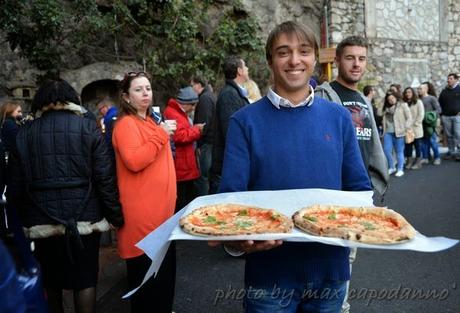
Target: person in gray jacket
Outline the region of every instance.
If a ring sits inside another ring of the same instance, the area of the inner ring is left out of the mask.
[[[315,89],[315,95],[339,104],[348,109],[351,112],[362,157],[374,190],[382,197],[387,190],[389,179],[387,161],[380,141],[378,129],[375,122],[372,105],[367,98],[362,93],[358,91],[358,84],[364,74],[367,63],[367,56],[368,44],[365,38],[358,36],[350,36],[341,41],[336,48],[335,62],[338,69],[338,75],[335,81],[330,83],[325,82]],[[350,271],[356,256],[357,248],[351,248],[349,257],[350,265]],[[350,306],[347,301],[348,297],[348,285],[347,292],[342,308],[342,312],[350,312]]]
[[[389,179],[387,163],[380,140],[378,130],[375,121],[372,106],[368,100],[358,89],[358,83],[364,74],[367,62],[367,43],[366,39],[358,36],[352,36],[344,39],[337,47],[335,60],[338,70],[338,77],[331,83],[325,82],[316,88],[315,95],[342,105],[348,109],[352,115],[362,156],[370,177],[374,191],[377,191],[380,195],[384,194],[388,186]]]

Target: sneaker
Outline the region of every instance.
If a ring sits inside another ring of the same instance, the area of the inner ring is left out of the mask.
[[[422,159],[421,164],[428,164],[429,162],[429,160],[427,159]]]
[[[451,153],[446,153],[443,157],[444,160],[449,160],[453,158],[451,157],[453,157]]]
[[[440,165],[441,163],[441,159],[440,158],[437,158],[433,161],[433,165]]]
[[[388,170],[388,174],[391,175],[395,173],[396,171],[396,169],[395,168],[391,168]]]
[[[398,170],[395,175],[396,177],[400,177],[404,175],[404,172],[402,170]]]

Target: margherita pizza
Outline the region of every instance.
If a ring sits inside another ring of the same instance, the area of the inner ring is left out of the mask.
[[[292,216],[295,226],[311,234],[320,236],[335,237],[364,243],[381,244],[391,244],[398,243],[412,239],[416,233],[413,227],[401,215],[394,211],[383,207],[346,207],[330,205],[313,205],[313,206],[301,209]]]
[[[220,204],[218,205],[210,205],[196,209],[186,216],[182,217],[179,224],[183,230],[191,234],[198,235],[220,236],[235,235],[243,235],[267,233],[286,233],[291,232],[293,225],[291,219],[271,209],[266,209],[243,205],[235,204]]]

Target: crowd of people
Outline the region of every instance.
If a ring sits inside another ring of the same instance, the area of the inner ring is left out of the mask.
[[[162,114],[152,111],[153,93],[149,74],[142,72],[127,72],[119,84],[119,100],[107,96],[97,100],[95,114],[86,109],[77,92],[67,81],[58,78],[46,81],[37,91],[31,109],[34,120],[23,123],[21,103],[11,100],[5,101],[0,110],[2,144],[8,157],[5,210],[18,212],[26,234],[35,244],[35,256],[40,264],[49,307],[52,312],[63,312],[62,289],[73,290],[76,313],[95,312],[101,232],[116,230],[119,256],[126,261],[128,286],[131,290],[140,285],[150,265],[150,259],[135,244],[196,197],[218,192],[319,188],[350,191],[372,190],[382,196],[388,187],[390,174],[400,178],[406,169],[419,169],[431,159],[435,166],[441,163],[438,142],[439,120],[441,119],[449,151],[443,158],[460,160],[460,87],[457,74],[448,74],[448,85],[437,99],[432,85],[427,81],[417,89],[392,85],[385,95],[382,109],[377,109],[375,87],[367,86],[360,92],[357,87],[365,72],[368,59],[368,43],[364,37],[348,36],[337,46],[335,61],[338,71],[337,79],[314,87],[310,84],[317,60],[318,46],[312,29],[295,22],[285,22],[273,28],[268,37],[265,52],[273,83],[264,98],[249,76],[247,64],[240,56],[229,56],[223,64],[225,83],[217,97],[204,77],[196,75],[167,102]],[[245,312],[349,312],[347,296],[352,264],[356,257],[356,249],[313,243],[296,243],[271,240],[226,242],[233,249],[248,253],[245,267]],[[172,243],[158,273],[130,298],[132,312],[171,312],[174,298],[176,262],[175,247]],[[294,291],[292,300],[287,307],[270,293],[274,285]],[[329,289],[331,296],[318,299],[301,297],[307,285],[315,295]],[[7,226],[2,224],[2,233],[8,233]],[[211,247],[222,242],[210,242]]]
[[[426,81],[416,88],[407,86],[402,92],[400,84],[392,84],[385,94],[383,105],[380,109],[375,102],[376,92],[374,86],[365,86],[363,92],[373,105],[375,120],[379,130],[388,164],[388,171],[390,175],[394,174],[397,178],[404,175],[404,170],[418,170],[425,164],[441,165],[441,159],[448,160],[453,159],[460,161],[459,137],[460,103],[459,97],[460,87],[457,74],[451,72],[448,76],[448,85],[442,91],[438,99],[433,83]],[[448,152],[442,158],[439,150],[440,142],[447,141]]]

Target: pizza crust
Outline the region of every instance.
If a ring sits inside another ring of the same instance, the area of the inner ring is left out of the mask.
[[[292,231],[293,223],[291,219],[284,215],[272,209],[266,209],[250,206],[235,204],[219,204],[201,207],[193,211],[180,219],[179,226],[186,232],[194,235],[209,236],[220,236],[243,235],[270,233],[288,233]]]
[[[333,237],[365,243],[376,244],[391,244],[400,243],[412,239],[416,233],[415,229],[409,224],[405,218],[398,213],[390,209],[383,207],[346,207],[331,205],[314,205],[299,210],[292,217],[295,226],[308,233],[315,235],[329,237]],[[335,216],[341,214],[346,215],[350,219],[341,223],[335,220]],[[334,217],[330,223],[324,219],[324,215]],[[322,220],[314,220],[322,216]],[[366,220],[372,218],[371,223]]]

